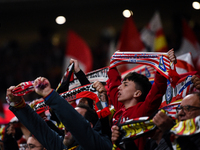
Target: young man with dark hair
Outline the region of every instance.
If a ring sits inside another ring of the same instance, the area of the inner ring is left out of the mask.
[[[141,96],[140,94],[139,100],[140,102],[144,101],[151,88],[152,85],[147,77],[141,74],[139,74],[135,72],[131,72],[125,76],[122,83],[128,81],[126,80],[131,81],[133,81],[135,84],[135,88],[141,91]]]
[[[152,86],[148,79],[148,78],[143,75],[136,73],[131,73],[127,74],[121,83],[121,77],[116,68],[111,68],[108,73],[109,80],[108,85],[109,91],[108,91],[110,98],[111,102],[114,106],[116,112],[113,117],[112,136],[112,142],[115,143],[118,139],[120,135],[119,131],[119,127],[115,124],[123,123],[127,120],[145,116],[149,116],[155,112],[159,107],[161,103],[162,99],[162,96],[165,94],[167,86],[167,79],[160,74],[161,73],[156,72],[154,82]],[[145,144],[146,138],[142,137],[135,140],[134,141],[139,150],[143,150]],[[176,62],[176,58],[173,50],[169,50],[168,52],[169,58],[171,62]]]

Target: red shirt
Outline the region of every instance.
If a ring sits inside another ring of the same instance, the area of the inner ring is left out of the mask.
[[[111,103],[114,105],[116,112],[113,117],[113,124],[115,124],[121,116],[121,123],[122,123],[129,119],[132,119],[145,116],[149,116],[155,112],[159,107],[162,101],[162,96],[165,94],[167,86],[167,79],[161,75],[157,72],[155,78],[154,82],[151,89],[146,98],[144,102],[140,102],[133,106],[126,109],[125,109],[124,105],[120,102],[118,102],[118,86],[121,85],[121,77],[116,69],[117,68],[111,68],[108,73],[109,79],[108,84],[109,88],[108,95],[109,93]],[[142,137],[135,140],[134,141],[139,150],[143,150],[145,144],[146,138]]]

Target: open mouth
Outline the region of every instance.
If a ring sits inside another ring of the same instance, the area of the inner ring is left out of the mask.
[[[65,137],[67,137],[71,136],[71,133],[67,130],[65,128]]]
[[[118,91],[118,97],[122,96],[121,95],[120,91],[119,93]]]

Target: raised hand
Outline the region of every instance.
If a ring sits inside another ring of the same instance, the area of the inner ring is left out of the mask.
[[[50,83],[46,78],[42,77],[37,77],[39,78],[36,78],[33,84],[35,89],[35,92],[40,95],[44,97],[45,97],[51,93],[53,89],[51,87]]]
[[[172,49],[167,52],[169,56],[170,61],[174,63],[175,65],[177,62],[177,61],[174,51],[174,49]]]
[[[6,100],[9,105],[17,108],[21,108],[25,106],[26,105],[24,100],[22,96],[14,96],[12,92],[15,87],[16,86],[12,86],[8,88],[6,94]]]
[[[200,90],[200,79],[197,75],[193,75],[191,79],[191,80],[193,83],[195,88],[199,90]]]
[[[111,130],[112,132],[111,141],[114,143],[117,141],[120,135],[119,128],[117,125],[113,125],[115,126],[112,126]]]
[[[106,89],[102,83],[98,81],[96,81],[93,83],[93,87],[97,89],[96,90],[100,93],[105,92],[107,92]]]
[[[70,64],[73,63],[74,63],[74,69],[75,73],[79,72],[80,71],[79,62],[78,61],[74,59],[70,59]]]

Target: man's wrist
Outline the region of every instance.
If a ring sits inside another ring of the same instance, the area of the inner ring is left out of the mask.
[[[75,70],[74,69],[75,73],[78,73],[80,70],[80,68],[79,68]]]
[[[47,101],[51,96],[54,91],[52,88],[51,91],[45,96],[43,96],[44,100]]]
[[[6,100],[9,105],[16,108],[22,108],[26,106],[26,104],[24,98],[22,97],[15,101],[10,100],[8,96],[6,96]]]
[[[51,88],[49,88],[44,90],[43,89],[42,94],[38,94],[41,95],[43,98],[46,97],[51,93],[53,89]]]

